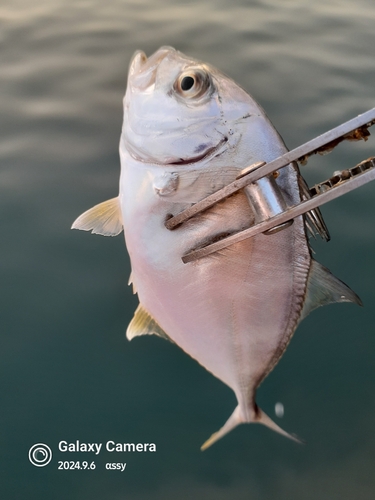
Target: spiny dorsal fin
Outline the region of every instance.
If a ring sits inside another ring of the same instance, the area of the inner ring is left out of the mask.
[[[319,208],[317,208],[308,212],[304,215],[307,226],[312,236],[315,237],[314,228],[324,241],[330,241],[330,235]],[[305,180],[302,176],[298,169],[298,181],[300,189],[302,200],[306,200],[311,198],[311,194],[308,186]]]
[[[346,285],[332,274],[329,270],[314,260],[312,258],[308,280],[306,296],[301,315],[300,321],[306,317],[309,313],[318,307],[331,303],[338,302],[353,302],[362,305],[361,299]]]
[[[131,341],[134,337],[144,335],[150,335],[154,334],[172,342],[173,342],[170,338],[152,317],[140,304],[135,312],[134,316],[127,329],[126,336]]]
[[[121,233],[123,226],[119,201],[118,197],[117,197],[96,205],[79,216],[74,222],[71,229],[77,229],[86,231],[90,231],[94,234],[99,234],[105,236],[115,236]]]

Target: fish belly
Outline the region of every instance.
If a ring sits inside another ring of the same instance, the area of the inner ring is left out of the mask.
[[[252,224],[254,216],[243,193],[234,196],[173,231],[166,230],[164,224],[167,214],[176,212],[176,205],[167,201],[158,202],[152,189],[152,176],[135,169],[123,170],[120,197],[122,207],[126,242],[131,259],[132,274],[141,304],[175,343],[208,370],[234,390],[240,405],[244,409],[252,407],[256,388],[282,355],[297,325],[304,301],[311,259],[302,218],[297,218],[292,226],[278,233],[267,236],[262,234],[233,245],[209,256],[187,264],[182,263],[181,256],[201,242],[221,232],[237,230]]]

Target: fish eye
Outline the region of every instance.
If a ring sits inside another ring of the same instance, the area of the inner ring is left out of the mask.
[[[187,91],[189,90],[193,87],[195,83],[195,79],[191,76],[185,76],[181,81],[181,88],[183,91]]]
[[[180,96],[186,98],[198,98],[203,96],[212,86],[211,78],[207,72],[200,68],[199,69],[191,68],[191,69],[180,74],[175,82],[174,87],[175,92]]]

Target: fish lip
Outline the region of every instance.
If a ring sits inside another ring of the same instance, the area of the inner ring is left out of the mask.
[[[218,143],[217,145],[209,148],[202,154],[195,157],[190,158],[186,159],[181,159],[177,161],[162,163],[165,165],[188,165],[200,162],[200,161],[208,159],[218,155],[216,153],[220,152],[221,155],[220,149],[228,142],[228,139],[225,135]]]
[[[165,59],[169,54],[177,52],[172,48],[174,47],[164,46],[148,57],[143,50],[138,50],[134,53],[130,61],[128,76],[128,85],[131,86],[136,83],[137,89],[145,89],[155,83],[156,73],[158,67],[164,58]]]
[[[140,50],[136,50],[138,51],[135,51],[130,61],[129,66],[133,73],[139,71],[143,65],[148,59],[144,51]]]

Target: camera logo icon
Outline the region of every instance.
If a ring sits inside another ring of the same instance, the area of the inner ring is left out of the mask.
[[[43,467],[49,464],[52,458],[52,451],[49,446],[43,443],[37,443],[32,446],[29,451],[29,459],[32,464],[37,467]]]

